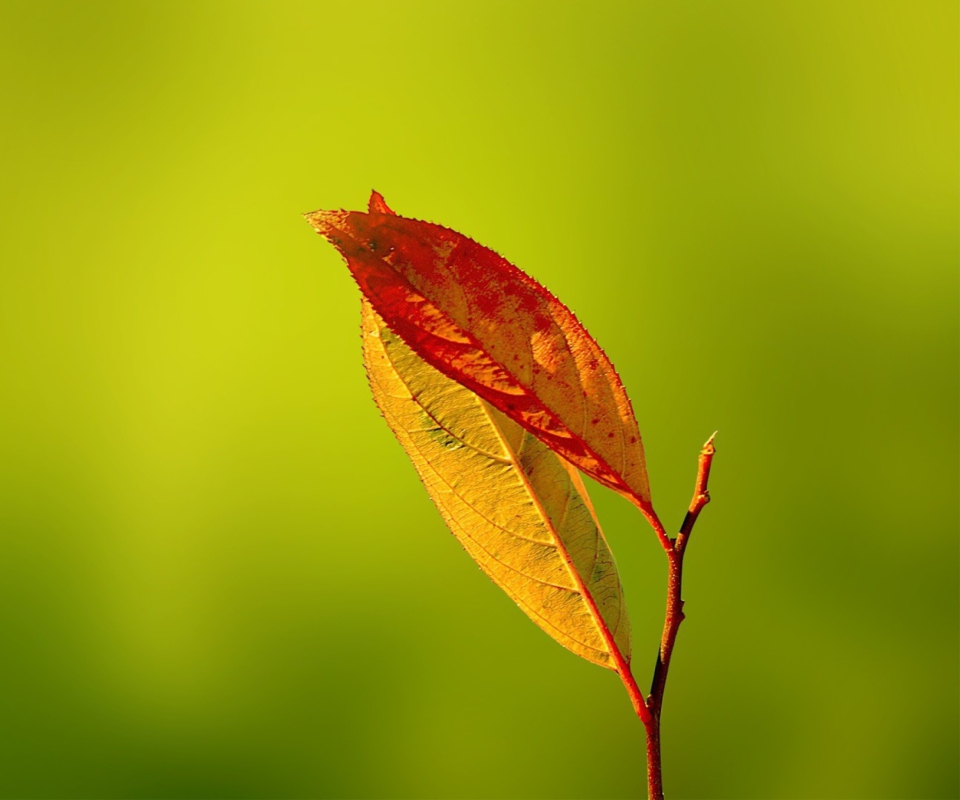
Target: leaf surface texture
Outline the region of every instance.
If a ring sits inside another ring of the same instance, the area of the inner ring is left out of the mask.
[[[617,568],[597,521],[579,473],[539,440],[470,390],[430,366],[384,323],[368,301],[364,300],[362,318],[364,359],[373,395],[385,418],[413,462],[425,486],[454,535],[489,577],[503,589],[537,625],[568,649],[588,660],[619,672],[630,663],[630,629]]]
[[[309,222],[341,252],[365,297],[394,332],[427,363],[480,396],[590,476],[646,507],[650,505],[650,490],[641,438],[628,396],[611,362],[570,310],[541,285],[493,251],[456,232],[434,224],[395,215],[375,192],[368,211],[319,211],[306,215]]]

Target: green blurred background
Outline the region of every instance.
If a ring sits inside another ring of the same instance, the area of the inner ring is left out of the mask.
[[[644,794],[642,730],[616,677],[569,654],[532,625],[475,567],[449,534],[369,397],[359,354],[358,294],[338,256],[299,216],[312,208],[362,208],[375,186],[400,213],[444,223],[496,249],[546,284],[576,311],[619,368],[641,422],[659,514],[676,527],[689,500],[699,445],[719,427],[712,496],[688,552],[685,622],[668,687],[664,721],[665,781],[670,798],[957,798],[958,788],[958,8],[956,2],[373,2],[169,3],[13,2],[0,2],[0,149],[2,153],[0,481],[0,793],[5,797],[629,798]],[[593,494],[627,586],[641,684],[648,682],[662,618],[666,565],[654,537],[627,502],[597,487]]]

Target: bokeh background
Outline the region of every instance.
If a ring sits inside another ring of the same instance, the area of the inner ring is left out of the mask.
[[[0,1],[0,331],[0,795],[23,798],[629,798],[643,795],[643,732],[615,675],[574,658],[537,629],[481,574],[448,533],[369,397],[359,353],[358,294],[338,256],[299,216],[314,208],[362,208],[374,187],[401,213],[444,223],[492,246],[545,283],[578,313],[623,374],[645,437],[655,500],[665,521],[678,526],[690,495],[699,445],[719,428],[712,496],[688,551],[687,610],[664,707],[665,782],[672,798],[958,798],[958,150],[958,8],[955,2],[472,2],[16,2]],[[593,495],[627,587],[641,684],[648,681],[662,620],[666,565],[654,537],[626,502],[597,486]]]

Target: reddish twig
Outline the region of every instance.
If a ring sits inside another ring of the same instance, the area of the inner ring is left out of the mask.
[[[715,450],[713,443],[715,434],[708,439],[700,453],[697,478],[693,498],[676,539],[666,539],[670,546],[665,546],[668,559],[668,591],[664,627],[652,682],[651,691],[644,704],[645,714],[638,713],[645,727],[647,739],[648,792],[650,800],[663,800],[660,742],[660,717],[669,666],[678,630],[684,618],[682,595],[682,573],[684,552],[694,525],[702,509],[709,501],[708,482],[711,465]],[[663,543],[665,535],[655,514],[648,514],[642,509]]]

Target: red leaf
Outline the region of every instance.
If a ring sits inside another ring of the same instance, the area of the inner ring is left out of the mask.
[[[395,215],[376,191],[370,198],[369,212],[319,211],[306,215],[310,224],[342,253],[363,294],[389,326],[426,362],[481,396],[587,474],[631,499],[643,509],[650,509],[650,494],[642,443],[630,402],[612,363],[573,314],[543,286],[491,250],[458,233],[438,225]]]

